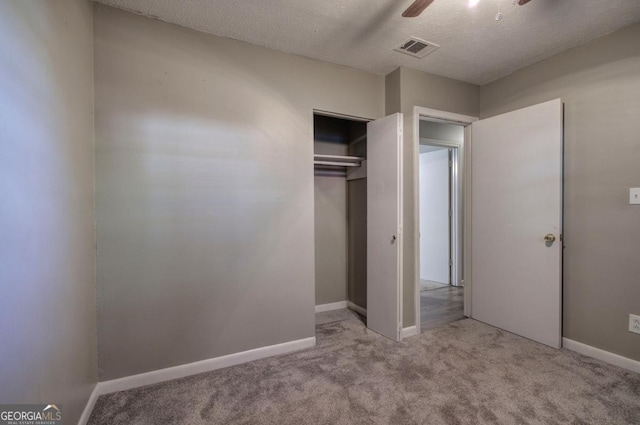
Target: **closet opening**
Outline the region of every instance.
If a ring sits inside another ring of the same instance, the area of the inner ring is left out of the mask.
[[[421,330],[433,329],[464,318],[464,285],[462,273],[462,183],[460,177],[460,152],[464,143],[465,131],[463,125],[429,119],[422,117],[419,122],[418,181],[419,211],[419,260],[420,314]]]
[[[367,120],[314,111],[314,202],[315,224],[315,306],[317,324],[340,320],[355,313],[366,323],[367,295],[367,126]]]

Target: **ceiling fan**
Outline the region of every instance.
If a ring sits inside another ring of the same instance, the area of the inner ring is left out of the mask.
[[[415,0],[402,14],[403,17],[416,17],[420,15],[434,0]],[[513,0],[513,4],[524,5],[532,0]]]

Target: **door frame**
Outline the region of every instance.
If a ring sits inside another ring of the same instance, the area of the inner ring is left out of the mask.
[[[451,146],[458,149],[458,197],[457,201],[459,214],[457,226],[459,230],[456,239],[459,254],[463,259],[459,265],[460,280],[464,286],[464,315],[468,317],[472,316],[471,293],[472,289],[471,268],[471,246],[470,242],[471,220],[471,165],[470,161],[471,147],[471,124],[480,119],[477,117],[459,114],[414,105],[413,114],[413,181],[414,191],[413,195],[414,209],[414,291],[416,333],[421,334],[421,321],[420,312],[421,308],[420,289],[420,242],[419,238],[420,224],[419,179],[419,150],[420,142],[419,125],[421,117],[433,121],[464,126],[464,141],[460,143],[451,142]]]

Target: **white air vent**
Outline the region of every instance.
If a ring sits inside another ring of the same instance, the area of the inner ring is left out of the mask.
[[[438,49],[440,46],[430,42],[425,41],[421,39],[415,37],[411,37],[404,41],[401,45],[393,50],[410,55],[418,58],[422,58]]]

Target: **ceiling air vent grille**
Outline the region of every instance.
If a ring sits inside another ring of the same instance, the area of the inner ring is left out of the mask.
[[[440,46],[430,42],[425,41],[421,39],[415,37],[411,37],[406,40],[399,46],[393,50],[410,55],[418,58],[422,58],[438,49]]]

